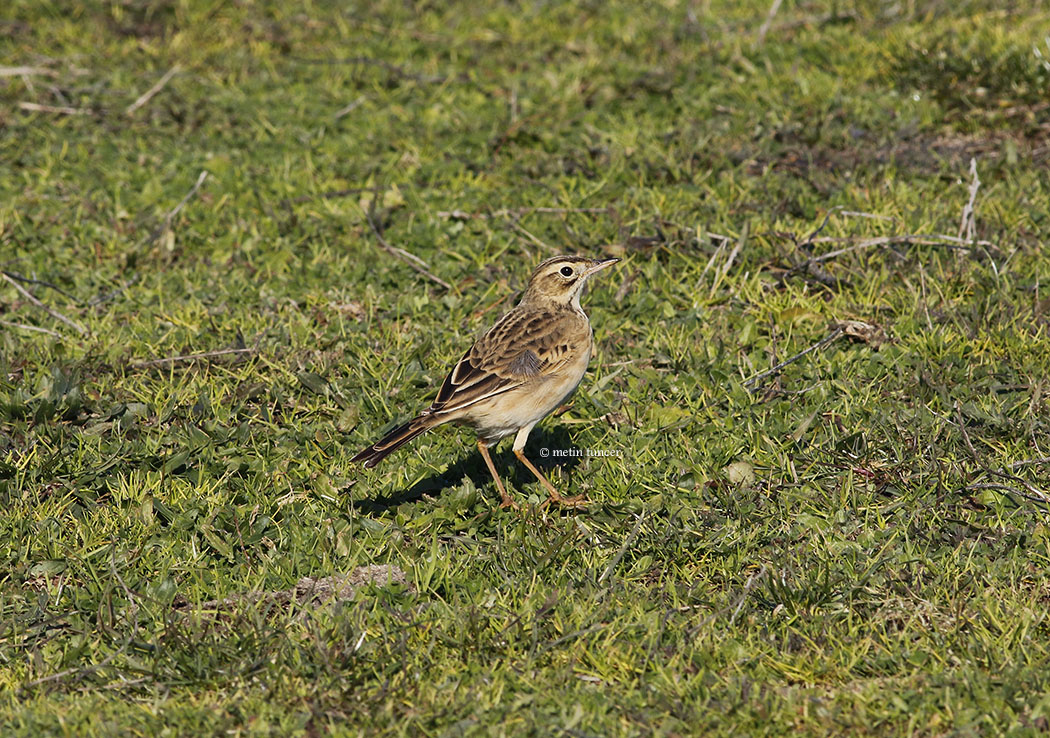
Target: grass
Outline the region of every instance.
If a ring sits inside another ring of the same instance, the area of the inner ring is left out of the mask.
[[[1049,217],[1046,8],[1032,3],[784,3],[759,41],[769,3],[374,4],[114,0],[79,4],[14,0],[0,9],[0,59],[38,71],[0,79],[0,268],[78,330],[0,281],[0,725],[4,735],[483,735],[1036,735],[1050,720],[1047,479]],[[546,461],[558,485],[593,500],[580,514],[540,509],[544,492],[502,447],[496,459],[526,510],[506,513],[466,430],[439,429],[369,473],[347,464],[359,447],[427,403],[453,360],[510,302],[536,261],[559,251],[624,257],[585,297],[599,349],[569,411],[542,424],[527,449],[599,449],[618,455]],[[246,600],[215,617],[194,606],[378,564],[404,571],[406,584],[367,585],[334,607]],[[840,337],[750,390],[744,381],[825,338],[833,322],[851,319],[880,325],[893,340],[881,346]],[[810,267],[807,259],[878,236],[958,234],[976,157],[975,244],[912,238],[853,250]],[[378,247],[369,213],[387,241],[422,258],[447,289]],[[126,109],[177,64],[168,83],[130,114]],[[201,360],[158,360],[242,348]],[[502,213],[532,207],[600,210]]]

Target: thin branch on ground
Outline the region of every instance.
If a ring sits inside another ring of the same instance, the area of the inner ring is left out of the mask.
[[[249,591],[226,598],[207,601],[196,605],[188,603],[174,605],[175,609],[201,614],[210,612],[213,616],[224,614],[234,609],[262,605],[275,605],[279,606],[321,604],[343,601],[352,597],[356,591],[367,585],[382,586],[400,585],[412,591],[413,586],[398,566],[383,564],[361,566],[346,573],[317,578],[304,576],[292,588],[275,591]]]
[[[900,235],[869,238],[863,237],[833,236],[814,238],[811,243],[852,243],[872,241],[879,241],[878,245],[885,243],[887,238],[892,243],[900,242],[913,243],[920,245],[933,245],[952,246],[961,250],[971,250],[969,241],[945,234],[898,234]],[[997,248],[995,243],[985,240],[975,240],[973,245]]]
[[[58,338],[62,338],[62,335],[52,330],[36,326],[3,320],[0,320],[0,324],[8,327],[43,333]]]
[[[74,295],[70,293],[50,282],[33,278],[26,277],[17,273],[4,270],[0,270],[7,276],[24,284],[32,284],[42,286],[53,290],[76,303],[80,304],[81,300]]]
[[[744,228],[732,249],[726,259],[724,264],[714,277],[710,295],[713,295],[715,290],[725,278],[748,239],[749,235],[749,229],[746,222]]]
[[[124,293],[127,289],[138,281],[138,277],[134,275],[131,279],[123,283],[118,287],[105,293],[100,294],[88,301],[87,306],[94,307],[103,304],[115,298]]]
[[[756,41],[756,45],[762,45],[779,10],[782,4],[783,0],[773,0],[765,19],[758,31]]]
[[[86,328],[57,311],[47,306],[5,272],[0,272],[0,276],[14,287],[35,306],[43,310],[53,317],[68,325],[81,334],[87,334]]]
[[[767,377],[779,373],[782,369],[807,355],[828,345],[843,335],[843,328],[837,325],[827,336],[800,352],[779,363],[771,368],[753,376],[743,383],[744,388],[750,388],[754,386],[759,382]]]
[[[989,473],[994,476],[1009,480],[1020,484],[1033,496],[1026,499],[1036,499],[1046,504],[1050,504],[1050,497],[1046,493],[1027,481],[1016,475],[1004,472],[1000,470],[994,470]]]
[[[42,67],[20,66],[0,67],[0,78],[19,76],[39,76],[58,77],[59,73],[55,70]]]
[[[678,223],[663,218],[659,218],[659,223],[668,229],[672,228],[683,231],[695,232],[697,245],[701,245],[701,238],[704,237],[723,243],[734,240],[730,236],[695,227],[686,227]],[[616,210],[610,207],[610,215],[616,217]]]
[[[898,221],[895,217],[872,213],[858,211],[840,210],[839,215],[850,217],[856,217],[894,222]]]
[[[933,325],[928,305],[928,300],[925,275],[925,268],[921,263],[920,265],[919,272],[921,297],[922,299],[925,318],[928,330],[932,332],[933,330]]]
[[[196,194],[208,176],[208,171],[201,171],[195,183],[187,194],[183,198],[165,217],[165,227],[168,227],[172,221],[182,210],[186,205]]]
[[[834,206],[828,210],[820,226],[816,229],[800,243],[796,245],[801,248],[806,248],[815,243],[818,236],[824,231],[828,224],[832,215],[841,210],[842,210],[842,206]]]
[[[942,234],[907,234],[873,237],[826,237],[820,236],[828,224],[831,216],[837,212],[845,215],[877,219],[893,219],[871,213],[842,210],[841,206],[836,206],[828,211],[820,226],[804,239],[798,241],[790,234],[785,234],[795,242],[796,248],[807,249],[818,243],[835,243],[851,245],[809,258],[791,266],[784,275],[784,279],[798,273],[808,274],[821,283],[834,289],[841,287],[844,281],[820,269],[818,265],[844,255],[874,248],[899,244],[939,246],[943,248],[980,252],[992,260],[987,248],[998,249],[993,242],[975,240],[971,222],[967,237]],[[972,205],[977,189],[971,184],[971,198],[968,217],[972,220]],[[970,169],[974,174],[976,187],[980,183],[976,178],[975,159]]]
[[[478,310],[471,314],[471,321],[477,321],[482,317],[493,309],[517,297],[518,293],[512,292],[492,302],[486,306]]]
[[[975,200],[981,184],[978,174],[976,157],[971,157],[970,164],[971,183],[968,190],[969,198],[961,214],[958,237],[968,243],[974,243],[976,230],[975,215]]]
[[[209,175],[206,170],[202,170],[199,175],[196,181],[189,191],[175,207],[165,215],[160,226],[158,226],[146,241],[147,244],[151,244],[157,240],[162,234],[170,228],[174,219],[197,193]]]
[[[961,250],[973,250],[969,242],[953,237],[941,234],[906,234],[894,236],[886,236],[870,238],[831,237],[814,239],[812,243],[830,242],[845,243],[853,242],[854,245],[813,257],[809,261],[816,263],[822,263],[846,254],[875,247],[899,244],[926,245],[944,246]],[[993,243],[985,241],[974,241],[972,245],[996,247]]]
[[[1038,496],[1027,493],[1015,487],[1003,484],[993,483],[972,483],[956,489],[956,493],[984,490],[1001,491],[1043,505],[1050,505],[1050,499],[1040,492],[1039,494],[1044,496]]]
[[[697,282],[697,289],[698,289],[704,278],[724,249],[726,244],[731,239],[725,238],[720,241],[718,246],[706,264]]]
[[[176,64],[171,68],[152,86],[124,110],[126,115],[131,115],[140,108],[145,105],[156,95],[162,90],[175,75],[181,71],[180,65]]]
[[[537,213],[550,214],[568,214],[573,213],[596,214],[607,214],[611,211],[610,207],[598,208],[543,207],[522,207],[516,208],[501,209],[485,212],[471,213],[460,210],[442,211],[437,212],[437,217],[459,220],[483,219],[511,217]]]
[[[1023,466],[1029,465],[1050,464],[1050,457],[1039,457],[1041,458],[1026,459],[1011,463],[1006,468],[1014,469]]]
[[[749,577],[739,597],[729,621],[730,625],[734,623],[748,597],[758,584],[768,575],[768,568],[763,564],[759,571]]]
[[[643,512],[637,519],[635,524],[632,530],[624,540],[614,556],[610,560],[597,580],[598,584],[603,583],[609,576],[622,559],[626,552],[633,544],[639,533],[643,523],[647,515]]]
[[[782,280],[787,278],[797,273],[803,273],[809,276],[816,282],[832,290],[837,290],[848,284],[847,280],[842,279],[832,275],[820,267],[818,263],[812,260],[807,260],[790,269],[782,276]]]
[[[453,289],[450,284],[432,273],[427,265],[422,259],[403,249],[392,245],[386,240],[374,217],[375,205],[379,192],[378,188],[373,188],[373,196],[369,203],[368,209],[365,213],[366,221],[376,237],[378,244],[383,250],[408,264],[416,271],[447,290]]]
[[[255,353],[257,349],[253,347],[246,347],[244,348],[238,348],[218,350],[194,354],[177,356],[138,362],[128,365],[133,369],[148,368],[181,362],[215,358],[222,356],[240,354],[248,354]]]
[[[336,112],[333,116],[335,120],[339,120],[344,117],[364,103],[367,97],[361,96]]]
[[[84,115],[91,114],[92,110],[81,108],[76,108],[68,106],[55,106],[23,101],[18,102],[18,108],[26,111],[66,115]]]
[[[813,257],[807,257],[806,259],[790,267],[780,278],[781,282],[795,274],[801,273],[809,276],[818,283],[833,290],[841,288],[845,281],[828,273],[819,267],[819,260]],[[786,235],[793,241],[796,250],[803,249],[809,250],[827,226],[833,214],[842,210],[842,206],[835,206],[828,211],[819,227],[800,242],[795,237],[792,233],[775,235]]]
[[[995,470],[984,467],[980,468],[978,472],[1013,482],[1022,486],[1026,492],[1008,484],[981,482],[968,484],[961,488],[956,492],[982,490],[1003,491],[1021,498],[1044,505],[1050,505],[1050,495],[1036,487],[1028,481],[1009,471],[1023,465],[1050,462],[1048,458],[1025,460],[1013,463]],[[955,424],[959,429],[964,442],[976,465],[980,465],[980,459],[970,439],[962,411],[961,403],[957,399],[955,403],[956,419]]]
[[[521,225],[517,218],[510,217],[508,220],[509,225],[527,238],[532,243],[542,249],[551,253],[555,252],[554,248],[533,234]]]

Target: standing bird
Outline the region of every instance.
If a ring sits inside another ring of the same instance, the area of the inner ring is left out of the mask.
[[[559,256],[544,261],[535,268],[519,304],[496,322],[464,355],[448,374],[431,406],[356,455],[351,462],[363,462],[366,469],[374,466],[396,449],[422,433],[449,421],[473,426],[478,435],[477,445],[502,497],[502,507],[517,507],[498,475],[487,449],[504,437],[516,433],[512,451],[549,491],[551,502],[568,506],[580,505],[583,496],[563,497],[543,474],[522,452],[532,428],[567,398],[582,380],[592,352],[593,336],[589,320],[580,305],[581,292],[589,277],[619,261],[615,259],[597,260],[576,256]]]

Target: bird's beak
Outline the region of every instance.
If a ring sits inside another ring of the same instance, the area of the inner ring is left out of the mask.
[[[609,258],[611,259],[597,260],[585,271],[584,276],[589,276],[610,266],[622,260],[618,258]]]

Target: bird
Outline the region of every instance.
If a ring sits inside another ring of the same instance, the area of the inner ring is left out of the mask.
[[[432,404],[406,423],[394,429],[350,459],[370,469],[401,446],[425,432],[446,423],[466,424],[477,432],[477,447],[501,495],[501,508],[518,507],[504,486],[489,454],[489,447],[514,433],[513,452],[549,492],[548,502],[572,508],[584,503],[584,495],[564,497],[523,452],[530,433],[538,422],[562,404],[581,382],[593,351],[593,334],[590,321],[579,303],[584,286],[592,276],[618,262],[619,258],[595,259],[574,255],[562,255],[544,260],[534,269],[518,304],[503,316],[471,346],[446,376]]]

